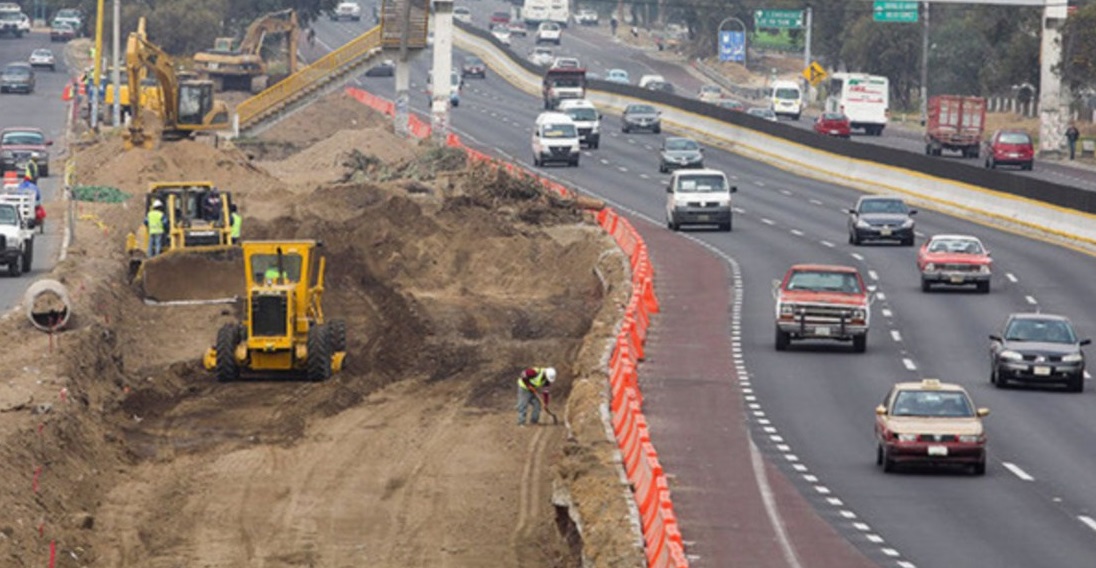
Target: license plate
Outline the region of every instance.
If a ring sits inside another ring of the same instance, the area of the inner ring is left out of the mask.
[[[710,220],[710,216],[708,215],[698,215],[697,219],[700,221],[708,221]]]
[[[955,284],[959,284],[964,282],[964,278],[961,276],[951,276],[950,278],[950,282]]]
[[[1019,156],[1019,154],[1017,153],[1009,153],[1009,157],[1016,158],[1020,157]]]
[[[1035,366],[1033,369],[1033,374],[1039,376],[1049,376],[1051,373],[1051,368],[1048,366]]]
[[[930,445],[927,449],[929,456],[948,456],[948,450],[947,446],[937,445]]]
[[[882,228],[879,233],[883,236],[889,236],[892,234],[892,230],[889,228]]]
[[[819,336],[831,336],[831,331],[830,327],[825,326],[815,327],[815,334]]]

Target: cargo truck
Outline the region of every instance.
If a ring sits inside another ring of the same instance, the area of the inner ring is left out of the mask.
[[[981,97],[952,95],[938,95],[930,98],[928,102],[928,112],[925,136],[925,154],[932,156],[941,156],[944,150],[960,152],[963,158],[978,158],[985,124],[986,100]]]

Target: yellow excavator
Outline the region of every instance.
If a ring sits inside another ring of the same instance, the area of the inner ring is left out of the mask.
[[[147,75],[147,69],[142,69],[139,79],[141,100],[140,105],[144,108],[153,110],[157,113],[161,112],[159,106],[162,98],[159,92],[159,86],[156,79]],[[120,69],[119,102],[120,108],[123,115],[133,115],[129,100],[128,69],[124,66]],[[103,108],[108,109],[113,106],[115,89],[113,84],[108,83],[105,87],[104,102]],[[142,16],[138,21],[137,33],[143,38],[147,38],[146,31],[146,19]],[[112,76],[113,67],[104,70],[104,76],[108,77]]]
[[[127,39],[126,63],[128,93],[140,93],[142,73],[147,71],[154,78],[159,87],[162,125],[161,138],[165,140],[177,140],[204,131],[226,130],[230,128],[229,112],[224,102],[215,100],[213,94],[213,82],[206,80],[181,78],[175,68],[175,62],[169,55],[138,32],[132,32]],[[155,147],[156,139],[147,132],[141,97],[129,97],[132,114],[130,126],[123,135],[125,149]]]
[[[213,49],[195,54],[194,59],[196,68],[202,77],[213,81],[216,91],[233,90],[257,93],[267,88],[272,74],[270,64],[263,59],[262,52],[269,35],[286,34],[286,67],[276,75],[287,76],[297,72],[297,53],[300,31],[296,10],[288,9],[269,13],[258,18],[250,24],[238,46],[233,46],[234,38],[217,38]]]

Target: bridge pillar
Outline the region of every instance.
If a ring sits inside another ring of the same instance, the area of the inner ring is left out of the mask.
[[[451,81],[453,49],[453,0],[433,0],[434,37],[432,73],[431,122],[432,139],[443,144],[449,132],[449,120],[450,100],[454,90]]]

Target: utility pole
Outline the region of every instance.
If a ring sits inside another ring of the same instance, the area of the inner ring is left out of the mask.
[[[113,38],[113,44],[112,75],[111,82],[113,85],[113,92],[112,125],[117,129],[121,123],[120,86],[120,68],[121,64],[120,45],[120,0],[113,0],[113,20],[112,24]],[[131,93],[130,96],[137,96],[137,93]]]
[[[927,125],[927,108],[928,90],[927,86],[928,76],[928,65],[930,42],[929,38],[930,22],[930,17],[929,12],[930,2],[926,0],[922,2],[923,8],[923,27],[922,48],[920,78],[920,122],[922,126]]]
[[[93,64],[93,88],[89,90],[88,94],[91,98],[91,103],[90,122],[93,129],[97,128],[98,124],[98,116],[100,97],[100,88],[102,84],[102,34],[104,11],[104,0],[98,0],[97,5],[97,14],[95,40],[94,48],[95,56]]]
[[[812,38],[812,7],[807,6],[805,10],[805,21],[804,19],[805,30],[804,69],[809,69],[812,64],[811,42]],[[810,91],[812,86],[808,80],[804,78],[805,87],[802,91],[807,100],[805,101],[808,105],[811,101]]]

